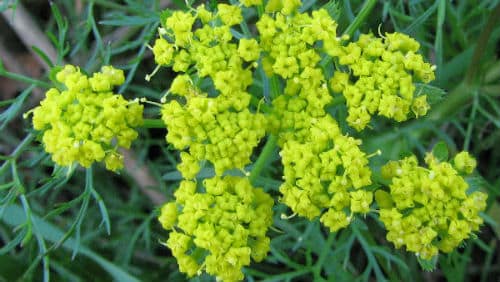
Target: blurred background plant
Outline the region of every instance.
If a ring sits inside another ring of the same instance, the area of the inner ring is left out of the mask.
[[[147,45],[155,38],[162,8],[187,9],[184,1],[143,0],[103,1],[99,0],[23,1],[3,0],[0,4],[2,32],[0,36],[0,161],[0,281],[32,280],[75,281],[138,281],[185,281],[168,249],[158,243],[166,238],[156,219],[158,206],[170,198],[181,177],[176,168],[180,156],[165,143],[165,129],[142,129],[131,150],[126,153],[126,169],[119,174],[111,174],[98,165],[90,169],[55,167],[36,139],[29,120],[23,118],[23,113],[37,105],[50,85],[51,67],[71,63],[90,73],[109,63],[126,71],[126,82],[117,90],[127,98],[144,97],[158,102],[175,74],[162,68],[148,84],[143,78],[154,69],[154,61]],[[276,204],[274,230],[270,231],[271,251],[265,260],[244,270],[247,280],[284,281],[366,281],[370,280],[439,281],[492,281],[500,276],[500,204],[500,61],[498,57],[500,46],[500,1],[394,1],[376,1],[367,21],[360,26],[360,31],[378,33],[397,31],[411,35],[421,43],[424,56],[437,66],[436,79],[426,90],[442,97],[425,118],[400,124],[378,121],[360,135],[368,152],[382,149],[384,156],[374,159],[373,166],[414,152],[421,157],[441,140],[453,154],[468,149],[478,160],[478,172],[469,181],[471,186],[489,193],[488,208],[484,214],[485,224],[476,238],[470,239],[460,248],[447,255],[440,255],[433,272],[424,271],[434,267],[431,263],[418,261],[414,255],[394,248],[386,239],[381,223],[369,215],[366,221],[357,220],[346,229],[332,234],[316,222],[300,218],[282,219],[278,216],[287,210],[285,206]],[[347,28],[363,5],[364,1],[333,1],[341,32]],[[277,165],[260,176],[258,182],[271,194],[278,196],[280,169]],[[157,107],[145,105],[145,118],[157,118],[159,111]],[[326,1],[304,0],[303,9],[324,6]],[[203,281],[212,279],[202,275],[191,280]],[[218,1],[198,1],[209,5]]]

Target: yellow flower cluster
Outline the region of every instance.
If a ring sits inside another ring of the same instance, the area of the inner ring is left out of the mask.
[[[422,93],[415,93],[415,87],[414,82],[420,82],[428,83],[434,79],[434,66],[424,62],[422,56],[416,53],[420,47],[418,42],[406,35],[399,33],[386,33],[384,38],[377,38],[371,34],[362,34],[356,42],[352,42],[344,46],[334,43],[325,44],[325,52],[338,59],[338,63],[348,67],[348,72],[336,71],[329,82],[333,91],[342,93],[346,100],[348,108],[348,114],[347,123],[358,131],[365,129],[370,120],[372,115],[377,114],[393,119],[399,122],[407,120],[410,109],[417,118],[426,114],[429,106],[426,100],[426,95]]]
[[[81,72],[78,68],[72,65],[67,65],[56,74],[56,80],[64,85],[65,89],[61,91],[55,88],[48,90],[45,98],[33,111],[33,125],[36,130],[44,131],[42,139],[46,151],[51,154],[54,162],[62,166],[68,166],[76,162],[87,168],[93,163],[104,161],[107,169],[114,171],[123,167],[123,156],[117,151],[118,147],[129,148],[132,142],[138,135],[134,128],[142,124],[142,118],[143,106],[136,101],[130,102],[126,100],[121,96],[113,93],[112,88],[124,82],[124,75],[122,70],[116,69],[111,66],[105,66],[98,72],[89,77]]]
[[[283,195],[282,202],[291,208],[297,214],[312,219],[319,216],[322,223],[334,232],[348,225],[355,213],[365,214],[369,212],[373,197],[373,193],[362,188],[371,184],[371,172],[368,166],[368,160],[365,154],[359,148],[360,140],[342,135],[335,121],[330,116],[326,116],[311,126],[309,138],[303,142],[291,140],[285,143],[280,154],[284,168],[284,182],[279,189]]]
[[[411,110],[416,117],[425,115],[429,107],[425,93],[415,93],[415,82],[427,83],[434,79],[434,67],[424,61],[418,53],[419,44],[408,36],[398,33],[387,34],[381,39],[369,34],[361,35],[358,41],[347,44],[348,37],[337,38],[337,24],[325,8],[308,14],[299,12],[301,0],[282,1],[269,0],[256,24],[259,37],[234,39],[231,28],[243,21],[241,6],[218,4],[214,12],[201,5],[186,12],[174,12],[162,20],[162,27],[152,49],[157,65],[170,67],[178,73],[167,92],[175,95],[162,106],[162,118],[168,129],[166,140],[180,151],[181,162],[177,167],[184,179],[175,193],[176,200],[163,205],[159,219],[165,229],[172,231],[166,244],[177,259],[181,271],[191,276],[204,271],[226,281],[242,280],[241,268],[249,264],[251,259],[262,260],[269,248],[269,240],[265,235],[271,223],[273,202],[271,197],[252,187],[247,177],[227,176],[230,169],[243,170],[249,164],[252,152],[267,132],[276,136],[284,171],[283,182],[279,189],[283,196],[280,200],[296,214],[312,219],[317,218],[333,232],[348,226],[355,215],[369,213],[375,197],[380,208],[381,219],[389,231],[387,237],[398,247],[404,246],[426,259],[436,255],[439,248],[446,253],[456,246],[482,223],[477,213],[485,208],[485,195],[479,192],[467,193],[467,184],[459,173],[471,173],[477,163],[466,153],[458,154],[453,163],[439,162],[431,154],[426,159],[429,169],[419,167],[414,157],[391,163],[384,167],[383,174],[391,180],[390,193],[379,190],[375,193],[367,155],[360,149],[361,141],[342,133],[337,122],[326,109],[333,102],[332,92],[342,93],[348,108],[347,124],[359,131],[364,129],[375,113],[401,122],[408,118]],[[253,80],[254,72],[259,65],[272,84],[271,103],[264,114],[250,110],[251,94],[247,91]],[[198,183],[196,177],[206,161],[214,166],[215,176]],[[327,54],[333,58],[340,69],[333,72],[325,65]],[[242,1],[242,6],[263,5],[263,0]],[[242,23],[245,38],[249,31]]]
[[[425,159],[428,168],[419,166],[415,156],[408,157],[398,161],[391,161],[382,168],[382,175],[386,178],[391,180],[390,194],[381,190],[376,192],[376,200],[380,207],[380,219],[388,230],[387,239],[397,247],[406,246],[407,250],[415,253],[424,259],[430,259],[438,254],[439,249],[443,252],[450,252],[456,247],[473,232],[478,230],[483,221],[479,213],[485,210],[487,194],[477,191],[471,192],[467,183],[459,172],[464,173],[471,173],[475,166],[475,161],[467,152],[461,152],[454,157],[454,165],[448,162],[438,160],[430,152]]]
[[[281,13],[276,13],[272,15],[264,14],[256,24],[258,30],[260,34],[260,43],[267,56],[263,59],[264,69],[269,76],[274,73],[279,75],[285,79],[291,78],[300,88],[300,82],[304,83],[310,80],[311,87],[316,88],[320,86],[328,90],[326,84],[322,81],[324,78],[320,68],[317,64],[321,58],[319,52],[312,47],[319,41],[336,41],[336,32],[337,24],[330,16],[326,10],[321,9],[313,12],[311,16],[304,13],[297,13],[287,16]],[[315,96],[312,92],[310,96]],[[319,104],[318,108],[323,108]]]
[[[166,139],[178,150],[189,150],[181,153],[182,162],[178,168],[186,179],[193,179],[200,169],[199,165],[200,161],[207,160],[213,164],[217,175],[221,175],[226,171],[233,168],[242,169],[249,163],[254,148],[265,134],[266,119],[264,115],[250,112],[248,108],[251,96],[245,89],[252,83],[252,69],[260,53],[257,42],[253,39],[241,39],[238,44],[231,42],[233,38],[229,26],[239,23],[242,19],[240,7],[219,3],[217,12],[213,13],[201,6],[194,10],[194,15],[189,12],[176,12],[166,20],[166,28],[163,32],[173,38],[171,42],[162,37],[156,40],[153,51],[157,63],[161,65],[172,65],[174,71],[182,72],[173,81],[169,91],[183,98],[184,103],[174,100],[165,104],[162,110],[162,118],[169,129]],[[210,78],[217,92],[215,96],[202,92],[195,82],[195,75],[197,82],[206,77]],[[202,28],[191,31],[193,23],[198,17],[202,23]],[[196,74],[191,76],[185,73],[193,66]],[[177,40],[180,35],[183,39]],[[184,25],[189,24],[189,28]]]
[[[201,95],[188,98],[186,104],[182,105],[174,100],[164,105],[162,111],[162,119],[168,127],[168,132],[166,140],[179,150],[189,150],[181,152],[181,163],[177,166],[185,179],[194,179],[200,169],[199,163],[204,160],[210,161],[213,165],[217,175],[221,175],[226,171],[234,168],[243,170],[245,166],[250,163],[250,157],[254,148],[265,133],[265,119],[263,115],[251,113],[247,108],[237,112],[228,110],[225,106],[227,100],[219,98],[211,98]]]
[[[270,239],[265,235],[272,222],[273,199],[261,190],[253,188],[247,177],[223,176],[226,171],[233,169],[243,170],[249,163],[253,150],[266,133],[267,119],[263,114],[250,111],[249,107],[251,96],[246,89],[253,83],[252,72],[260,55],[260,47],[255,39],[242,38],[235,43],[229,27],[243,21],[240,7],[218,3],[216,12],[209,11],[203,5],[188,12],[175,12],[166,19],[165,25],[152,48],[157,64],[164,66],[171,66],[178,74],[170,86],[169,93],[175,94],[175,98],[164,104],[161,111],[163,120],[168,129],[166,140],[180,151],[181,162],[177,167],[184,178],[175,194],[176,200],[164,205],[159,219],[165,229],[173,229],[166,244],[178,261],[180,271],[192,276],[204,270],[224,281],[235,281],[243,279],[241,268],[250,264],[250,260],[260,261],[267,255]],[[203,180],[203,186],[194,182],[200,168],[200,164],[208,161],[214,166],[216,177]],[[202,86],[208,82],[213,88],[204,91]],[[246,1],[245,5],[257,5],[260,1]],[[199,19],[201,26],[193,31],[193,25]]]
[[[287,10],[272,16],[265,14],[256,24],[261,36],[261,46],[266,55],[263,59],[264,67],[269,76],[278,75],[285,79],[284,94],[273,100],[272,130],[279,136],[278,142],[282,149],[280,153],[284,169],[284,182],[279,189],[283,195],[282,201],[299,215],[312,219],[319,216],[322,223],[334,231],[347,226],[355,213],[367,213],[373,198],[373,193],[362,188],[371,184],[371,172],[368,166],[367,156],[359,148],[361,141],[341,134],[337,122],[324,109],[332,100],[326,81],[325,75],[319,65],[321,54],[313,47],[321,41],[336,41],[336,23],[323,8],[309,15]],[[284,3],[282,9],[288,9]]]
[[[241,268],[250,264],[250,260],[260,261],[264,259],[269,249],[270,239],[265,235],[272,222],[272,209],[274,202],[272,198],[262,190],[253,187],[246,177],[223,176],[203,180],[203,187],[195,182],[187,180],[182,181],[175,193],[175,201],[167,203],[162,207],[159,221],[165,229],[172,230],[166,244],[171,250],[179,265],[180,271],[185,273],[189,276],[200,274],[203,270],[223,281],[238,281],[243,279]]]
[[[439,160],[430,153],[425,158],[426,167],[419,166],[415,155],[382,166],[381,174],[387,181],[387,189],[374,186],[367,154],[360,149],[362,141],[343,133],[327,107],[345,99],[347,107],[347,124],[359,132],[366,128],[374,115],[381,115],[399,122],[426,114],[429,108],[426,93],[416,93],[416,83],[428,83],[434,79],[434,68],[418,54],[419,42],[402,33],[387,33],[379,38],[371,34],[362,34],[357,41],[349,42],[349,36],[337,37],[337,24],[326,9],[318,9],[309,14],[300,12],[301,0],[240,0],[240,5],[216,4],[210,10],[203,5],[186,11],[162,12],[159,36],[151,47],[157,67],[171,67],[176,74],[162,102],[161,117],[168,130],[166,141],[179,151],[181,160],[177,167],[183,178],[174,194],[175,199],[163,205],[158,219],[163,228],[171,232],[166,244],[177,260],[180,271],[191,277],[205,272],[224,281],[238,281],[244,278],[241,268],[264,259],[270,248],[270,239],[265,235],[272,223],[274,199],[251,183],[277,144],[283,167],[283,182],[279,188],[282,202],[296,214],[311,219],[318,219],[333,232],[347,227],[356,215],[369,213],[375,197],[381,220],[388,231],[387,237],[397,248],[404,247],[424,259],[431,259],[440,252],[450,252],[477,230],[483,221],[479,215],[486,207],[486,194],[471,190],[463,177],[473,172],[477,163],[467,152],[458,153],[451,162]],[[141,125],[143,108],[137,100],[128,101],[113,92],[113,88],[125,82],[123,71],[107,66],[88,77],[75,66],[67,65],[54,76],[63,89],[51,88],[39,106],[32,110],[34,128],[41,131],[44,147],[58,165],[67,166],[77,163],[87,168],[95,162],[104,162],[107,169],[115,171],[123,167],[123,157],[118,151],[119,147],[128,148],[138,135],[134,128]],[[244,23],[243,10],[256,5],[260,16],[255,25],[258,37],[250,38],[252,30]],[[272,135],[255,165],[251,175],[245,170],[255,149],[267,133]],[[250,92],[261,88],[267,93],[272,84],[269,104],[262,106]],[[200,181],[199,172],[204,165],[213,166],[214,175]],[[262,79],[262,85],[254,82],[254,76]],[[241,171],[245,176],[233,176]],[[327,66],[332,58],[335,65]]]

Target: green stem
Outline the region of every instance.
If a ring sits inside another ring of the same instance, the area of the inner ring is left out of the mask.
[[[472,58],[468,69],[466,74],[465,79],[466,84],[471,84],[475,82],[477,74],[479,67],[481,67],[480,60],[484,53],[488,45],[488,43],[491,34],[497,25],[497,22],[500,17],[500,4],[498,4],[489,16],[488,21],[486,25],[481,33],[479,38],[476,44]]]
[[[277,145],[277,136],[272,134],[270,135],[269,135],[268,139],[262,151],[254,165],[250,174],[249,178],[251,183],[254,184],[257,178],[268,163],[270,158],[272,155]]]
[[[45,88],[50,88],[53,86],[52,85],[46,82],[34,79],[18,74],[2,70],[0,70],[0,77],[2,76],[7,78],[25,83],[34,85],[38,87]]]
[[[29,133],[21,142],[11,154],[7,157],[8,161],[4,162],[0,168],[0,175],[4,173],[3,172],[7,167],[10,163],[11,161],[15,161],[24,150],[24,148],[32,142],[35,137],[34,133]]]
[[[281,89],[279,77],[276,75],[272,75],[269,80],[270,80],[270,95],[273,100],[283,93],[279,90]]]
[[[484,78],[484,80],[485,84],[492,84],[498,81],[500,81],[500,61],[495,61],[492,65],[486,72]]]
[[[258,98],[252,95],[251,98],[250,102],[254,107],[259,109],[258,113],[259,112],[265,113],[267,114],[271,113],[272,109],[270,106],[265,103],[266,102],[261,99],[258,99]]]
[[[366,19],[377,2],[377,0],[366,0],[361,10],[354,20],[347,28],[343,33],[350,36],[348,37],[352,37],[356,31]]]
[[[436,56],[436,81],[439,82],[441,81],[441,77],[443,62],[443,28],[444,20],[446,12],[446,0],[441,0],[438,5],[438,13],[436,27],[436,35],[434,44],[434,48]]]
[[[264,5],[264,4],[260,4],[262,5],[257,6],[257,10],[258,16],[260,19],[265,12]]]
[[[23,152],[24,148],[28,145],[35,139],[35,135],[33,133],[29,133],[21,142],[11,154],[10,156],[14,159],[17,159],[22,152]]]
[[[31,210],[27,199],[23,191],[20,196],[20,198],[25,214],[27,220],[26,221],[25,225],[27,229],[27,234],[23,239],[21,246],[24,247],[31,240],[32,234],[32,227],[33,229],[31,218]]]
[[[166,126],[162,119],[145,119],[144,118],[142,127],[145,128],[166,128]]]
[[[21,194],[20,197],[25,214],[26,218],[26,222],[29,226],[28,228],[34,230],[28,232],[33,232],[37,241],[39,249],[39,254],[36,260],[42,259],[43,265],[43,281],[46,282],[50,281],[50,261],[49,256],[45,255],[47,250],[44,238],[42,237],[38,228],[32,217],[32,211],[28,201],[25,194]],[[23,276],[28,275],[33,271],[32,266],[35,267],[38,263],[35,264],[31,264],[33,265],[27,270]],[[30,238],[24,238],[23,243],[23,247],[29,239]]]
[[[323,248],[315,265],[312,267],[314,276],[317,280],[321,278],[321,271],[326,260],[331,250],[331,247],[334,241],[336,234],[337,233],[329,233],[328,236],[327,240]]]
[[[105,8],[109,8],[111,9],[124,11],[132,13],[137,13],[137,10],[126,5],[119,4],[112,2],[114,1],[98,0],[90,0],[85,2],[94,3]]]
[[[468,151],[471,139],[472,131],[475,124],[475,120],[477,112],[479,105],[479,100],[477,91],[476,90],[473,97],[474,97],[472,106],[471,115],[470,113],[468,124],[464,141],[463,150]]]
[[[355,236],[360,244],[368,260],[369,265],[373,268],[377,281],[386,281],[385,277],[380,267],[380,265],[377,259],[371,250],[370,245],[366,239],[366,236],[361,233],[357,224],[351,224],[351,229],[355,235]]]
[[[329,107],[333,107],[341,104],[345,104],[346,102],[346,100],[344,96],[342,95],[335,95],[331,103],[326,106]]]

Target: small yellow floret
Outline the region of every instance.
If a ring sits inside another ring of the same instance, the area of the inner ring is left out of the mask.
[[[259,57],[260,52],[260,48],[258,42],[254,39],[241,39],[239,42],[238,51],[238,55],[246,61],[248,62],[252,61],[256,61]]]
[[[177,210],[177,204],[174,202],[170,202],[165,204],[164,204],[161,209],[159,218],[158,219],[164,229],[169,230],[175,225],[177,218],[178,211]]]
[[[477,162],[468,152],[464,151],[462,151],[455,156],[454,161],[454,165],[456,169],[460,172],[466,173],[467,174],[471,174],[474,170],[476,168]]]
[[[217,13],[223,23],[229,26],[235,25],[240,23],[243,19],[241,12],[241,9],[237,6],[230,5],[226,4],[218,4],[217,7],[218,12]]]

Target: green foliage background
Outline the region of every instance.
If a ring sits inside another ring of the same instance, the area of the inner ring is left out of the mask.
[[[394,248],[386,239],[382,224],[370,215],[365,221],[357,220],[346,229],[336,233],[330,233],[316,221],[299,218],[281,219],[279,214],[288,212],[284,205],[276,204],[274,227],[269,233],[272,240],[269,258],[244,270],[248,281],[370,281],[374,280],[413,281],[491,281],[500,277],[500,204],[500,61],[498,57],[500,46],[500,1],[444,1],[393,1],[377,1],[366,21],[360,27],[360,31],[372,33],[398,31],[411,35],[421,43],[424,56],[437,66],[436,79],[426,91],[435,91],[436,97],[446,92],[425,118],[395,125],[379,121],[360,135],[366,153],[382,149],[384,155],[373,160],[378,165],[413,152],[421,157],[441,140],[447,145],[452,155],[461,150],[469,150],[478,160],[478,168],[469,185],[489,194],[485,223],[477,237],[469,240],[459,249],[448,255],[439,255],[434,272],[424,271],[433,268],[432,262],[418,262],[414,255]],[[96,165],[90,170],[55,167],[38,142],[28,119],[23,119],[22,114],[37,104],[40,98],[33,94],[36,89],[46,89],[49,85],[50,72],[37,79],[10,72],[0,64],[0,75],[26,84],[26,88],[14,98],[0,101],[0,256],[0,281],[32,280],[37,281],[49,278],[53,281],[185,281],[185,276],[178,272],[177,266],[168,249],[160,244],[167,236],[156,220],[159,198],[145,195],[141,186],[129,171],[113,174]],[[170,84],[173,73],[163,68],[148,84],[143,78],[154,69],[154,62],[146,44],[155,38],[162,4],[167,4],[170,9],[185,9],[184,1],[127,0],[119,1],[85,0],[79,13],[74,1],[54,1],[50,6],[44,1],[20,1],[32,8],[34,16],[57,51],[57,61],[50,62],[40,49],[32,48],[51,65],[75,64],[90,73],[109,63],[126,71],[127,81],[118,91],[128,98],[144,97],[157,102]],[[166,129],[142,129],[132,151],[140,165],[148,169],[154,187],[146,187],[169,199],[181,177],[176,168],[178,153],[168,147],[164,139]],[[344,31],[360,10],[364,1],[339,0],[330,5],[337,10],[340,32]],[[257,179],[261,186],[278,198],[281,175],[277,152],[272,165]],[[159,109],[154,106],[146,105],[145,117],[157,118]],[[321,7],[326,1],[304,0],[304,7]],[[0,11],[14,8],[18,1],[1,1]],[[210,281],[210,277],[201,276],[192,281]]]

